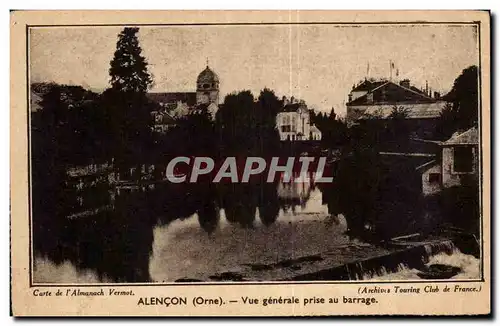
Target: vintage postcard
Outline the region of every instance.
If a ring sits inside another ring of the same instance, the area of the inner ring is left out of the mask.
[[[11,311],[13,316],[266,316],[487,315],[491,314],[490,115],[490,12],[482,11],[12,11],[11,16]]]

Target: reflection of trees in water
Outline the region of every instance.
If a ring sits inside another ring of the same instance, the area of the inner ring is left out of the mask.
[[[220,214],[219,208],[215,204],[213,200],[208,200],[203,203],[199,209],[197,210],[198,214],[198,220],[201,228],[209,234],[212,234],[216,229],[219,222]]]
[[[153,215],[157,217],[160,225],[165,225],[176,219],[184,219],[193,215],[201,205],[203,198],[195,188],[187,184],[165,184],[147,193],[148,199],[148,204]]]
[[[345,158],[339,163],[334,184],[317,184],[323,194],[323,202],[327,204],[330,214],[345,214],[349,235],[368,241],[384,239],[403,234],[417,231],[416,219],[421,212],[419,203],[420,197],[419,189],[415,187],[418,177],[415,172],[414,165],[408,164],[408,160],[400,162],[386,162],[377,154],[355,152],[351,157]]]
[[[251,228],[255,219],[256,209],[258,202],[258,185],[252,184],[228,184],[226,185],[222,185],[222,202],[227,221],[231,223],[236,223],[245,228]]]
[[[224,209],[226,220],[230,223],[237,224],[242,227],[247,228],[253,227],[258,206],[260,218],[264,225],[269,225],[275,222],[278,216],[279,210],[279,204],[276,185],[272,183],[259,182],[261,183],[235,184],[219,184],[211,189],[202,191],[205,198],[202,205],[198,210],[199,214],[202,211],[204,215],[202,228],[210,233],[210,226],[204,224],[219,218],[218,207]],[[215,209],[218,214],[213,214]],[[203,221],[200,220],[200,226]],[[211,226],[215,228],[216,224]]]
[[[224,209],[228,221],[244,228],[253,227],[258,206],[262,224],[268,226],[274,223],[278,217],[280,207],[284,205],[283,199],[278,197],[277,184],[261,182],[249,184],[170,184],[156,185],[155,189],[130,191],[112,192],[114,203],[112,210],[98,212],[92,215],[80,216],[73,219],[67,218],[68,213],[73,213],[70,205],[48,201],[45,206],[34,205],[33,223],[34,227],[34,249],[36,253],[48,258],[54,263],[71,262],[78,270],[85,269],[94,270],[101,280],[110,280],[118,282],[145,282],[150,280],[149,271],[149,258],[152,248],[154,226],[158,224],[163,225],[168,224],[174,220],[187,218],[197,213],[200,227],[211,235],[219,225],[220,209]],[[88,194],[94,198],[89,201],[100,203],[101,199],[110,195],[110,189],[100,188]],[[66,192],[65,196],[76,197],[76,193]],[[39,191],[33,197],[44,198]],[[70,203],[76,198],[67,198]],[[64,211],[59,208],[68,206]],[[60,210],[52,210],[57,206]]]
[[[276,184],[272,183],[262,183],[258,189],[259,193],[258,199],[259,215],[262,222],[265,226],[269,226],[273,224],[277,219],[279,214],[280,206],[278,197]]]
[[[148,211],[144,194],[133,193],[135,194],[125,194],[117,197],[115,211],[99,213],[95,215],[72,220],[59,216],[50,216],[34,212],[33,216],[36,227],[33,234],[35,251],[48,258],[56,264],[68,260],[78,269],[88,269],[95,270],[100,279],[111,279],[117,282],[146,282],[150,280],[149,271],[149,258],[152,248],[154,222]]]

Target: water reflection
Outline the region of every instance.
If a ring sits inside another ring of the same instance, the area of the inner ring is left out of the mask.
[[[35,228],[33,236],[35,253],[39,256],[47,258],[56,264],[64,264],[70,261],[77,270],[86,269],[95,270],[97,280],[111,279],[120,282],[145,282],[150,280],[148,265],[149,261],[148,254],[151,250],[153,235],[152,226],[155,222],[147,211],[147,201],[145,193],[123,194],[117,197],[113,210],[99,212],[95,214],[71,219],[64,216],[50,216],[46,218],[43,224],[35,219],[42,214],[33,214]],[[35,282],[37,278],[35,274]]]
[[[64,192],[58,194],[57,210],[51,210],[49,205],[35,205],[33,214],[35,263],[34,282],[72,282],[76,279],[86,282],[162,282],[188,278],[207,279],[207,275],[217,273],[222,270],[237,270],[243,266],[258,266],[303,257],[313,256],[336,247],[354,243],[352,238],[367,233],[364,221],[355,214],[345,217],[341,191],[332,184],[314,184],[312,175],[308,180],[299,179],[295,175],[291,182],[268,183],[263,180],[245,184],[179,184],[163,183],[142,187],[112,187],[104,182],[93,183],[91,187],[66,187]],[[50,264],[54,264],[51,273]],[[70,272],[68,266],[75,270]]]
[[[58,204],[59,210],[53,213],[48,206],[34,206],[33,223],[35,227],[33,235],[36,267],[34,281],[47,282],[54,281],[71,282],[77,279],[100,282],[108,280],[116,282],[148,282],[156,279],[149,275],[153,253],[153,243],[157,244],[172,236],[172,232],[178,228],[179,232],[175,234],[176,241],[168,243],[171,251],[187,249],[181,239],[202,238],[203,243],[188,244],[201,250],[200,256],[206,255],[208,259],[219,265],[224,263],[208,252],[227,250],[222,257],[237,256],[248,244],[250,234],[257,233],[275,237],[264,240],[266,248],[285,246],[294,236],[292,222],[321,221],[327,217],[327,208],[322,204],[321,191],[311,183],[274,183],[258,182],[246,184],[221,184],[217,185],[183,184],[162,184],[146,189],[115,189],[101,182],[93,183],[92,187],[73,187],[69,182]],[[226,247],[214,239],[226,237],[228,231],[240,243],[241,249]],[[265,230],[276,224],[280,219],[288,228],[276,228],[271,233]],[[161,268],[167,269],[172,265],[187,264],[187,262],[171,261]],[[75,277],[81,273],[88,275],[89,271],[96,273],[91,277]],[[50,263],[54,264],[54,275],[48,275]],[[74,272],[68,272],[68,266],[73,266]],[[192,264],[203,265],[199,261]],[[65,272],[55,272],[62,268]],[[250,233],[244,229],[255,230]]]

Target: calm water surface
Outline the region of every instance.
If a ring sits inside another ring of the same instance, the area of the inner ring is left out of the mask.
[[[307,271],[307,263],[321,260],[318,255],[329,254],[328,264],[337,264],[369,254],[379,255],[388,253],[348,234],[350,221],[337,211],[334,189],[308,183],[301,183],[246,185],[158,185],[153,188],[132,190],[111,188],[97,184],[83,190],[80,184],[75,191],[68,191],[63,195],[57,212],[43,213],[43,203],[34,206],[37,213],[33,215],[34,265],[33,281],[38,282],[73,283],[112,282],[168,282],[192,280],[216,281],[221,280],[251,280],[282,279],[299,270]],[[219,275],[226,275],[226,279],[221,279]],[[260,275],[257,270],[266,270]]]

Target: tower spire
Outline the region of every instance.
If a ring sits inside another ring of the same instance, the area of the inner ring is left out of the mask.
[[[206,61],[206,65],[208,69],[209,66],[209,60],[207,56]]]

